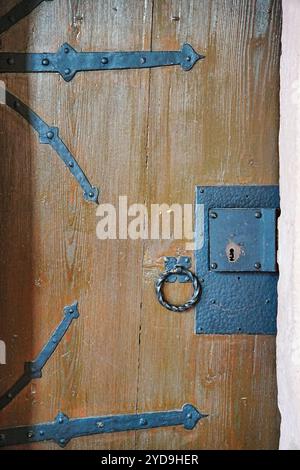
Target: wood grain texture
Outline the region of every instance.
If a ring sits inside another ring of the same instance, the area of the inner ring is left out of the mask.
[[[33,382],[0,416],[1,426],[51,421],[60,409],[71,417],[179,408],[189,401],[211,416],[190,432],[176,428],[98,436],[75,440],[67,447],[71,449],[193,449],[277,448],[278,442],[278,423],[275,376],[275,339],[266,337],[195,337],[193,312],[178,316],[167,312],[158,305],[153,292],[153,282],[161,268],[163,255],[185,253],[185,241],[99,241],[96,237],[96,208],[83,201],[81,191],[53,150],[39,144],[37,136],[23,120],[1,105],[0,147],[1,151],[1,259],[0,338],[7,342],[9,363],[0,369],[0,393],[6,390],[22,371],[23,361],[33,359],[60,320],[64,306],[77,299],[81,314],[45,368],[42,380]],[[66,41],[79,50],[177,50],[185,40],[208,57],[187,74],[178,68],[80,74],[68,85],[57,75],[2,75],[10,90],[24,100],[49,123],[59,127],[61,135],[92,182],[101,188],[101,202],[117,204],[119,195],[128,195],[128,203],[193,203],[195,184],[275,184],[278,179],[278,75],[281,18],[280,1],[258,0],[98,0],[56,0],[43,5],[1,37],[1,49],[20,51],[55,51]],[[173,299],[186,296],[188,287],[181,286],[176,293],[169,289]],[[0,14],[6,12],[16,1],[0,2]],[[56,449],[52,443],[31,446],[40,449]]]
[[[186,75],[177,70],[151,71],[151,83],[148,150],[147,203],[193,203],[195,185],[216,184],[273,184],[278,182],[278,69],[280,46],[280,2],[226,1],[155,1],[153,20],[153,49],[175,49],[186,40],[207,56],[206,60]],[[257,337],[198,337],[194,335],[194,313],[175,315],[154,304],[152,283],[158,274],[163,255],[185,254],[184,247],[173,240],[162,247],[161,242],[146,242],[144,250],[144,272],[138,405],[139,410],[173,408],[184,402],[192,403],[210,416],[191,433],[182,429],[156,430],[138,434],[137,446],[141,448],[200,449],[255,449],[278,448],[278,425],[276,401],[275,356],[275,338]],[[180,286],[176,295],[183,297],[185,288]],[[179,16],[181,21],[171,21],[172,16]]]

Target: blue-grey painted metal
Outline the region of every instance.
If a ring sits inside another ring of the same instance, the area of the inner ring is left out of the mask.
[[[270,239],[273,243],[276,231],[273,221],[264,223],[261,219],[268,216],[272,221],[275,214],[274,209],[280,208],[279,190],[278,186],[223,186],[207,187],[196,187],[197,218],[196,223],[196,274],[201,279],[202,287],[202,294],[201,301],[196,308],[196,334],[258,334],[271,335],[276,334],[277,292],[278,272],[264,272],[261,268],[269,263],[262,258],[263,249],[259,244],[257,258],[254,263],[254,269],[243,271],[233,271],[230,264],[228,271],[223,270],[222,262],[228,263],[220,258],[211,259],[210,254],[215,254],[216,248],[210,252],[210,228],[218,218],[218,209],[230,209],[230,212],[224,212],[224,217],[229,214],[228,222],[232,221],[232,209],[253,209],[247,213],[247,219],[256,214],[258,219],[252,224],[263,222],[264,226],[260,232],[264,234],[268,227],[275,233],[270,233]],[[230,245],[230,235],[235,234],[234,240],[238,241],[238,236],[235,232],[239,225],[235,219],[227,241]],[[228,228],[224,231],[221,227],[221,233],[219,242],[224,255],[224,236]],[[212,229],[215,237],[214,243],[218,241],[217,230]],[[218,271],[218,261],[221,265],[222,271]],[[248,242],[252,240],[249,236]]]
[[[55,127],[51,127],[46,123],[32,110],[18,98],[7,90],[6,91],[6,105],[8,106],[20,115],[36,130],[39,135],[41,145],[42,144],[48,144],[53,148],[75,178],[83,190],[84,199],[90,202],[98,203],[99,192],[98,188],[92,186],[72,154],[63,141],[59,136],[59,129]]]
[[[210,265],[216,265],[215,272],[277,272],[277,246],[276,234],[277,218],[276,209],[255,208],[239,209],[226,209],[216,208],[209,211],[209,237]]]
[[[201,414],[193,405],[187,404],[183,406],[182,410],[136,414],[80,418],[76,419],[69,419],[64,413],[59,413],[54,422],[47,423],[28,426],[23,426],[12,428],[0,429],[0,447],[28,444],[34,442],[53,441],[61,447],[65,447],[73,438],[102,434],[165,427],[184,425],[184,429],[191,430],[195,427],[199,420],[206,417],[208,415]]]
[[[178,258],[174,257],[165,257],[164,259],[165,267],[165,271],[169,272],[173,270],[176,266],[179,266],[189,270],[190,269],[192,264],[191,259],[190,257],[186,257],[182,256]],[[184,283],[191,282],[191,279],[187,276],[183,274],[176,274],[168,277],[165,282],[170,283],[176,283],[174,282]]]
[[[190,44],[184,44],[180,51],[150,51],[128,52],[78,52],[68,44],[64,43],[60,48],[57,53],[18,53],[0,52],[0,73],[59,73],[63,78],[67,82],[71,81],[78,72],[85,71],[99,71],[125,69],[139,69],[169,66],[180,65],[184,71],[190,71],[198,60],[204,59],[204,56],[197,54]]]
[[[49,359],[55,351],[60,342],[69,328],[73,320],[79,318],[78,303],[76,302],[71,305],[64,308],[64,318],[53,333],[44,347],[35,360],[31,362],[26,362],[24,365],[24,373],[17,381],[4,395],[0,397],[0,410],[4,409],[33,379],[38,379],[42,377],[42,371]]]
[[[0,34],[1,34],[9,29],[18,22],[26,16],[30,14],[35,8],[41,4],[44,0],[22,0],[16,5],[6,14],[0,18]],[[45,0],[47,1],[51,1],[51,0]]]

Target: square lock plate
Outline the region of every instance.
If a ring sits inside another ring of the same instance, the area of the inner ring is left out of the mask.
[[[218,272],[277,272],[276,247],[276,222],[277,220],[276,209],[256,208],[241,209],[237,208],[218,208],[209,210],[209,241],[210,265]]]
[[[195,249],[196,273],[202,283],[202,296],[196,308],[196,317],[195,328],[197,334],[239,334],[272,335],[276,334],[277,301],[277,286],[278,278],[276,257],[277,215],[280,204],[278,186],[227,186],[205,187],[196,187],[196,245]]]

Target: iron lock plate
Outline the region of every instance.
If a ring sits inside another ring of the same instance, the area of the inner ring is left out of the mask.
[[[275,208],[261,208],[257,209],[247,208],[242,209],[236,208],[218,208],[209,211],[209,245],[210,265],[215,271],[222,272],[277,272],[276,246],[276,230],[277,216]]]
[[[276,258],[277,218],[280,205],[278,186],[209,186],[211,187],[196,187],[196,274],[202,283],[202,298],[196,309],[196,334],[255,334],[272,335],[276,334],[277,298],[277,288],[278,276]]]

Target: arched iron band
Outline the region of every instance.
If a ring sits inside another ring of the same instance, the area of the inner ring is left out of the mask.
[[[4,395],[0,397],[0,410],[4,409],[8,404],[12,402],[17,395],[34,379],[38,379],[42,377],[42,371],[47,362],[54,352],[70,326],[73,320],[79,318],[78,305],[76,301],[75,303],[64,308],[64,318],[53,333],[44,347],[35,360],[31,362],[26,362],[24,365],[24,373],[8,391]]]
[[[45,123],[38,115],[19,99],[7,90],[6,91],[6,100],[5,104],[8,106],[20,115],[36,130],[39,135],[41,145],[42,144],[48,144],[54,149],[61,159],[69,169],[72,174],[80,185],[84,192],[84,199],[90,202],[98,203],[99,190],[91,185],[89,181],[75,159],[72,154],[63,141],[59,136],[59,129],[55,127],[52,127]]]
[[[28,15],[37,7],[44,1],[52,1],[50,0],[23,0],[14,7],[6,14],[0,18],[0,34],[5,32],[22,19]]]

